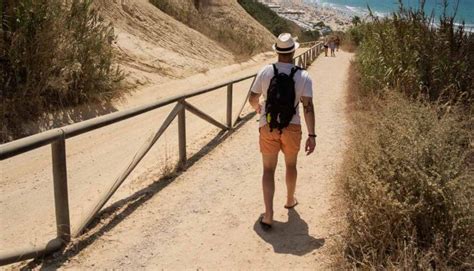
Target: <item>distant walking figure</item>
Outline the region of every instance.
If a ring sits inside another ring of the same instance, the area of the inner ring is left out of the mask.
[[[329,47],[331,51],[331,56],[334,57],[335,57],[335,53],[336,43],[334,39],[331,39],[329,42]]]
[[[299,102],[303,104],[305,120],[309,134],[306,141],[305,150],[308,155],[314,152],[316,142],[314,108],[312,98],[313,94],[312,81],[308,73],[293,64],[294,51],[300,46],[289,33],[283,33],[278,38],[277,42],[273,46],[274,51],[278,54],[278,63],[266,66],[260,70],[252,87],[249,102],[256,112],[260,113],[259,132],[259,142],[263,165],[263,174],[262,181],[265,212],[260,218],[260,224],[264,230],[270,229],[273,221],[273,200],[275,188],[274,177],[280,150],[284,153],[286,169],[287,201],[284,207],[289,209],[295,207],[298,203],[295,194],[297,171],[296,165],[302,137],[301,122],[299,111]],[[264,103],[260,104],[259,99],[262,94],[264,98]]]
[[[329,45],[327,37],[325,38],[324,39],[324,43],[323,43],[325,55],[326,58],[328,55],[328,51]]]
[[[339,50],[340,45],[341,41],[339,37],[340,36],[336,36],[335,42],[336,48],[337,53]]]

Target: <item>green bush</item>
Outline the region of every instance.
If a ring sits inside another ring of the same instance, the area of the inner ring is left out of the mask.
[[[295,23],[291,21],[281,17],[265,5],[255,0],[238,0],[239,4],[253,17],[265,27],[273,34],[277,36],[282,33],[286,32],[299,37],[299,41],[304,42],[314,41],[318,39],[320,35],[318,31],[308,31],[303,29]]]
[[[355,47],[358,47],[360,44],[363,38],[363,28],[360,26],[353,26],[347,30],[344,36],[344,41],[351,44]]]
[[[3,2],[1,12],[2,30],[0,78],[2,102],[0,109],[3,118],[2,125],[2,142],[23,135],[21,124],[27,121],[36,121],[41,115],[57,110],[85,103],[110,101],[116,94],[115,89],[124,76],[114,63],[114,56],[111,44],[114,39],[113,28],[103,22],[95,10],[91,8],[92,0],[81,0],[63,1],[59,0],[41,1],[26,0],[16,1],[8,1]]]

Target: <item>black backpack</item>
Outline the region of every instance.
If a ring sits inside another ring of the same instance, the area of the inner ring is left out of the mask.
[[[295,107],[295,83],[293,78],[296,72],[302,68],[296,66],[292,68],[290,75],[283,73],[279,73],[275,64],[273,64],[274,76],[271,80],[267,93],[267,98],[265,106],[266,120],[270,127],[270,130],[277,129],[282,133],[282,129],[288,126],[291,120],[296,113],[297,104]]]

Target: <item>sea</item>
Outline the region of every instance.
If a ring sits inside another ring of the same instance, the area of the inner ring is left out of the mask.
[[[368,10],[367,6],[369,6],[373,13],[378,16],[387,16],[393,11],[397,10],[398,6],[398,0],[304,0],[304,2],[311,4],[316,4],[340,10],[347,14],[360,16],[364,16],[368,14]],[[458,2],[458,7],[455,21],[458,23],[464,22],[466,29],[471,31],[474,30],[474,0],[448,0],[448,14],[452,14]],[[425,11],[431,13],[433,10],[438,17],[443,12],[443,0],[426,0],[425,7]],[[417,8],[420,2],[419,0],[402,0],[405,6]]]

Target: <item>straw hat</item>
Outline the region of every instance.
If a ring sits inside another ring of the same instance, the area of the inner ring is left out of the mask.
[[[293,38],[290,33],[283,33],[279,35],[279,36],[276,43],[272,46],[273,50],[278,53],[283,54],[291,53],[298,49],[300,45],[296,40],[298,38]]]

